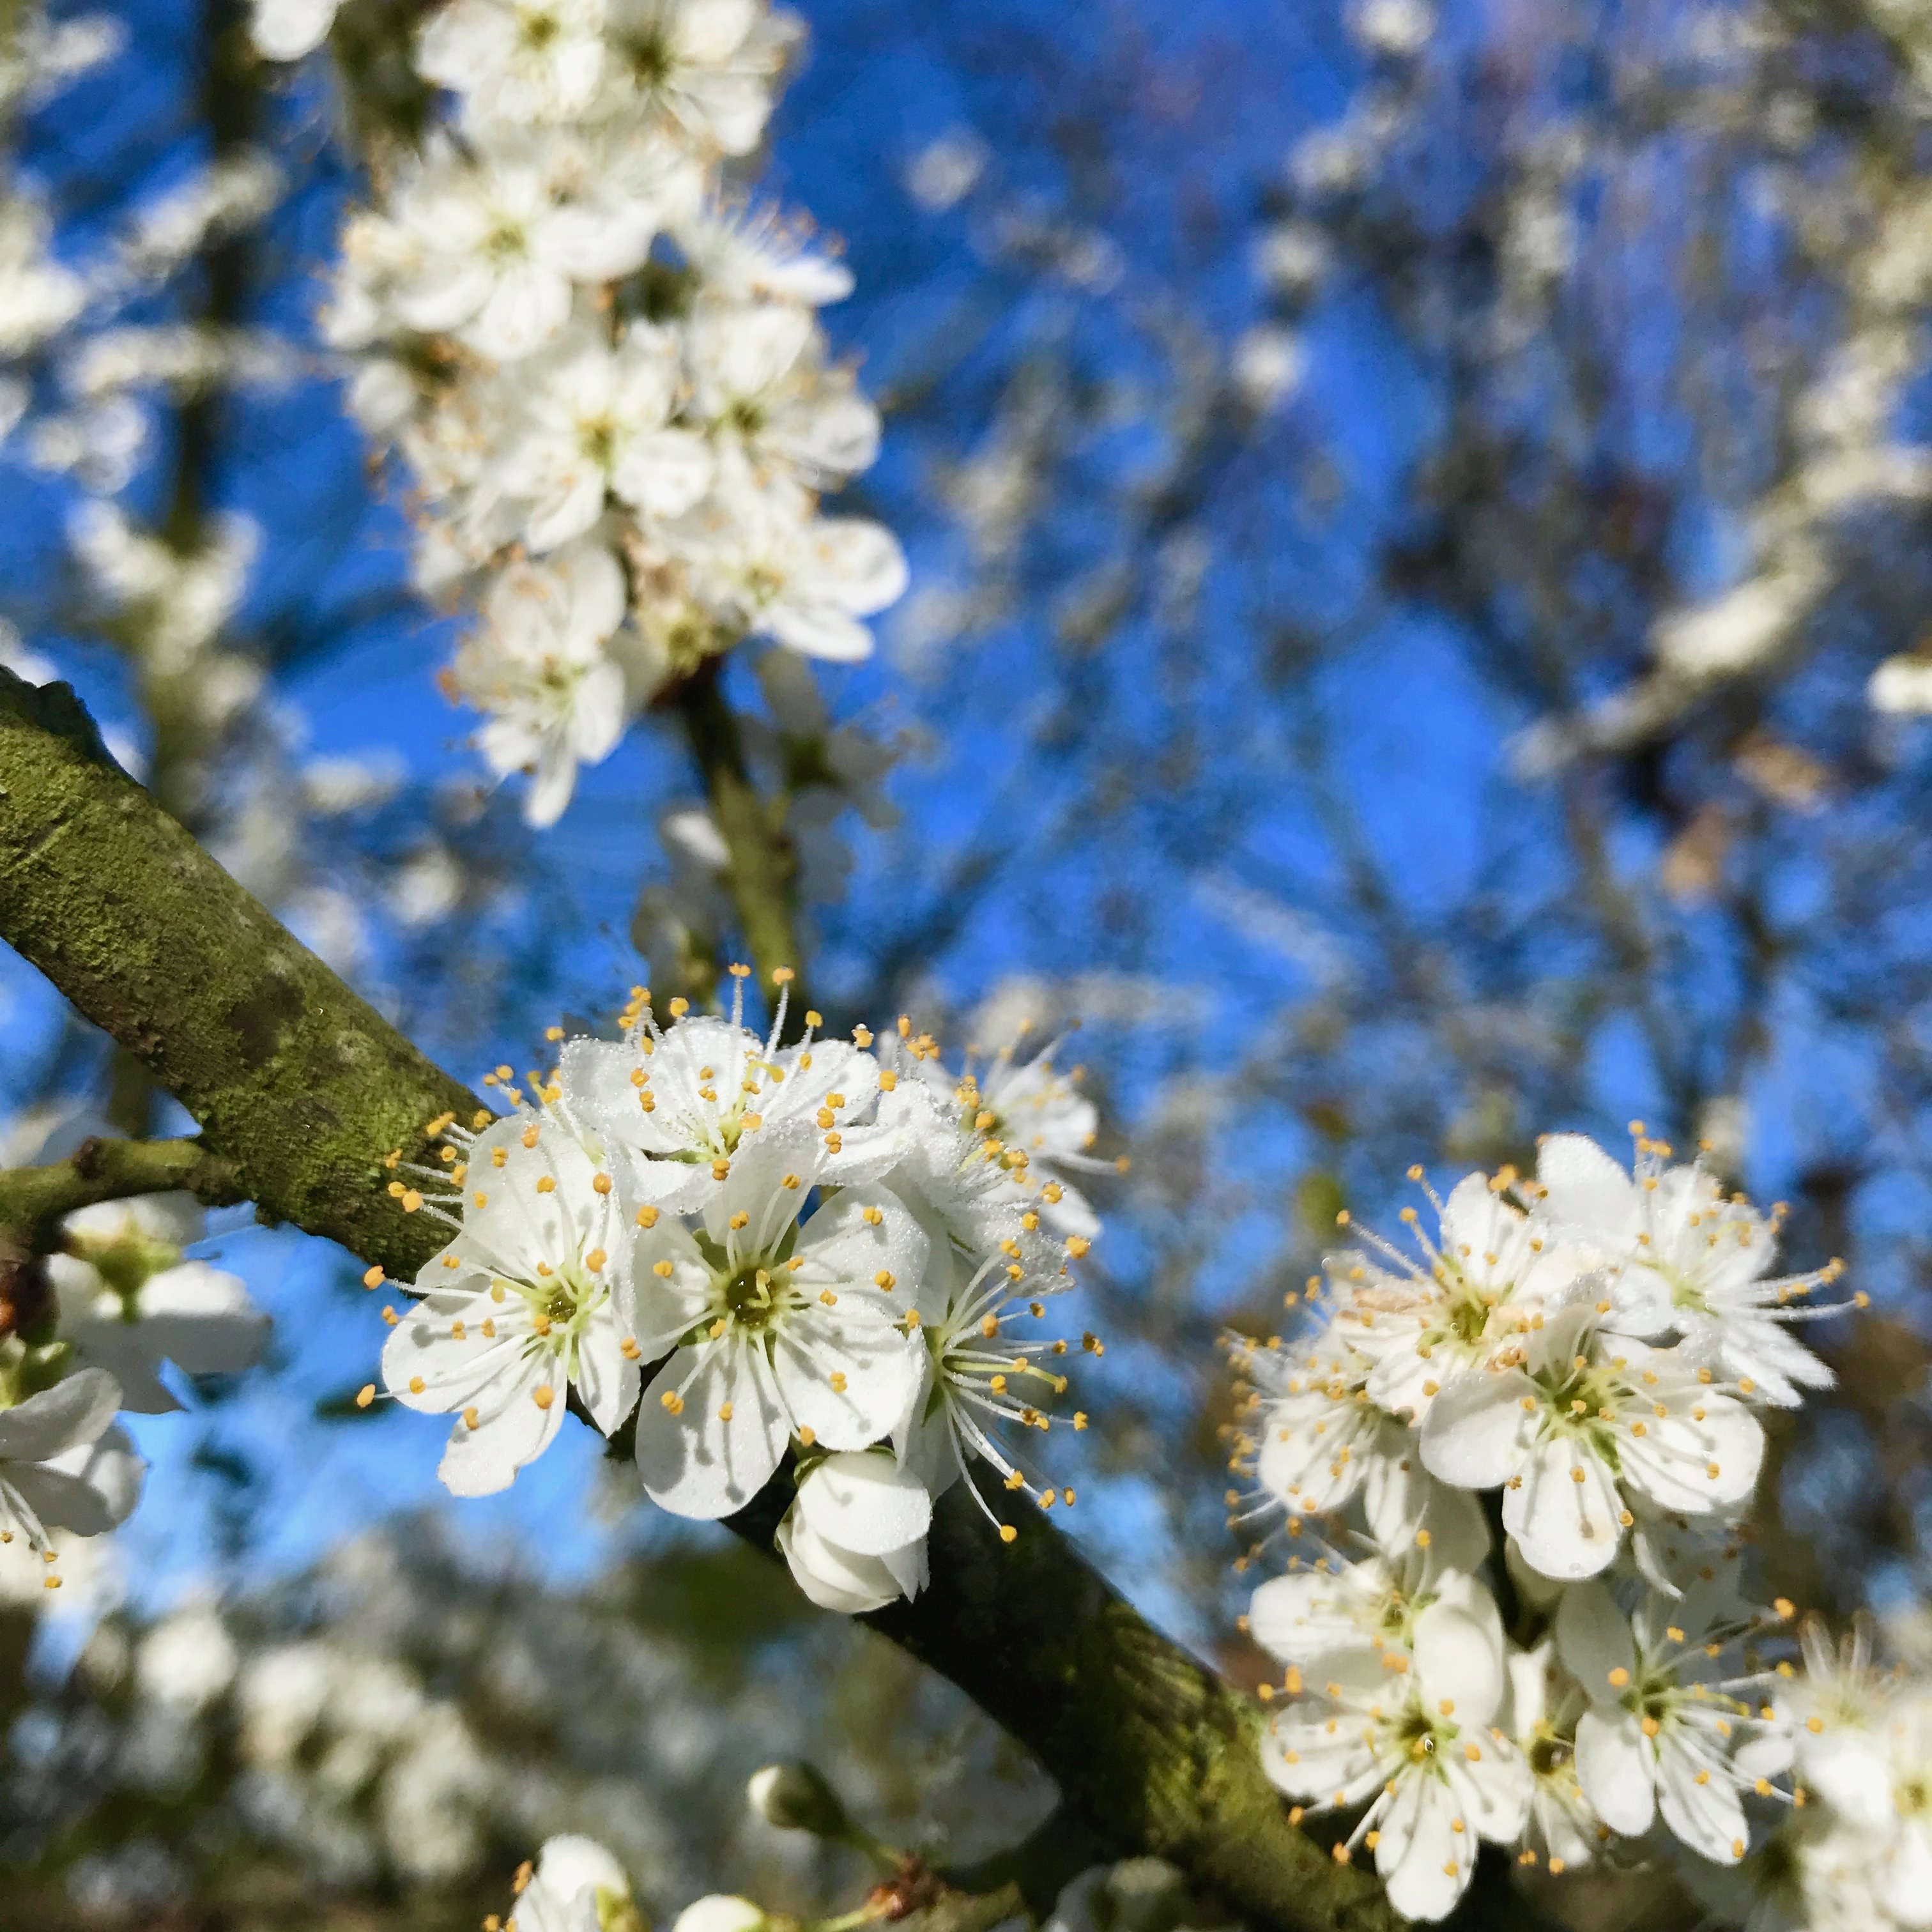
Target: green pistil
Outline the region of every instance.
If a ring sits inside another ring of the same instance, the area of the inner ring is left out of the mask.
[[[95,1268],[106,1285],[121,1300],[123,1319],[130,1322],[139,1319],[139,1291],[152,1275],[180,1264],[182,1252],[172,1244],[130,1232],[107,1244],[81,1240],[71,1250]]]
[[[506,220],[494,230],[485,238],[482,251],[488,259],[500,263],[520,259],[526,252],[526,236],[520,224]]]
[[[608,471],[616,460],[617,434],[616,426],[607,416],[584,424],[579,432],[579,446],[584,455],[600,468]]]
[[[572,1262],[555,1274],[531,1282],[512,1280],[506,1283],[523,1298],[533,1318],[542,1318],[550,1323],[549,1332],[533,1336],[528,1349],[532,1353],[546,1352],[565,1358],[567,1372],[574,1377],[577,1370],[578,1345],[590,1320],[608,1298],[608,1284],[584,1268],[580,1262]]]
[[[1653,1268],[1669,1284],[1672,1307],[1702,1313],[1708,1313],[1708,1301],[1702,1290],[1676,1269],[1662,1267],[1652,1264]]]
[[[1430,1714],[1419,1702],[1412,1702],[1394,1726],[1394,1737],[1412,1762],[1441,1766],[1446,1750],[1460,1736],[1460,1727],[1445,1717]]]

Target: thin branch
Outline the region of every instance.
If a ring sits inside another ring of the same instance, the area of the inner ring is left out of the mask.
[[[801,1016],[810,1003],[802,979],[803,954],[794,920],[796,862],[784,836],[750,774],[736,720],[720,686],[720,659],[710,658],[686,682],[676,698],[692,751],[703,774],[713,818],[730,856],[725,879],[761,985],[770,996],[776,974],[788,971],[794,976],[793,1008]]]
[[[160,1192],[188,1192],[208,1206],[231,1205],[247,1198],[232,1167],[195,1138],[142,1142],[89,1137],[64,1161],[40,1166],[0,1171],[0,1232],[34,1252],[49,1252],[58,1244],[58,1223],[68,1214],[98,1202]]]

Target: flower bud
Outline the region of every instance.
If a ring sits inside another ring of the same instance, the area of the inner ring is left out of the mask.
[[[758,1932],[766,1923],[765,1913],[749,1900],[731,1894],[711,1894],[701,1898],[685,1908],[674,1923],[672,1932]]]
[[[815,1767],[800,1760],[768,1765],[754,1773],[748,1783],[748,1796],[752,1808],[768,1823],[780,1829],[808,1832],[822,1838],[836,1839],[847,1836],[851,1827],[838,1796]]]

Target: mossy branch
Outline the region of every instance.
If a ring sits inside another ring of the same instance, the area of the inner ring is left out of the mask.
[[[481,1103],[422,1055],[284,928],[112,761],[83,709],[64,685],[35,688],[0,668],[0,934],[146,1067],[194,1116],[208,1155],[230,1164],[242,1190],[268,1214],[332,1239],[398,1276],[411,1276],[442,1242],[436,1228],[404,1212],[386,1193],[383,1156],[396,1148],[420,1157],[428,1121],[452,1111],[467,1119]]]
[[[0,1171],[0,1235],[34,1252],[50,1252],[59,1242],[58,1223],[70,1212],[103,1202],[162,1192],[187,1192],[210,1206],[231,1204],[248,1198],[232,1167],[196,1138],[144,1142],[88,1137],[64,1160],[39,1166]]]
[[[141,1059],[200,1122],[203,1145],[266,1214],[328,1238],[398,1277],[413,1275],[440,1244],[440,1232],[390,1198],[383,1158],[393,1147],[418,1150],[432,1117],[476,1109],[475,1098],[433,1065],[286,932],[115,764],[69,689],[32,687],[0,668],[0,933],[92,1019]],[[1008,1546],[961,1484],[940,1501],[931,1537],[932,1586],[866,1621],[957,1684],[1036,1754],[1061,1788],[1068,1833],[1100,1855],[1163,1856],[1244,1921],[1309,1932],[1394,1932],[1401,1922],[1376,1882],[1292,1828],[1259,1765],[1257,1710],[1198,1661],[1146,1624],[1038,1511],[1026,1512]],[[782,1475],[730,1526],[766,1554],[790,1486]],[[1497,1932],[1535,1923],[1531,1908],[1504,1889],[1483,1921]]]

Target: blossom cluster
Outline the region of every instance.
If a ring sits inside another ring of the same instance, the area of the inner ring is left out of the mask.
[[[253,1364],[266,1345],[268,1325],[238,1278],[184,1252],[206,1232],[204,1210],[188,1196],[159,1195],[90,1206],[65,1218],[61,1250],[41,1264],[21,1260],[0,1279],[0,1544],[20,1539],[46,1565],[46,1586],[59,1587],[55,1532],[90,1538],[117,1527],[138,1503],[146,1468],[116,1414],[162,1414],[182,1406],[160,1372],[166,1363],[189,1375],[233,1374]]]
[[[1092,1166],[1095,1113],[1045,1053],[956,1080],[943,1070],[937,1043],[904,1020],[881,1041],[861,1026],[850,1042],[817,1037],[814,1013],[798,1043],[781,1046],[786,996],[766,1037],[742,1023],[743,968],[737,968],[730,1017],[694,1013],[674,1000],[666,1027],[638,988],[619,1040],[575,1037],[523,1090],[506,1066],[489,1075],[513,1110],[463,1126],[440,1120],[444,1164],[398,1166],[392,1189],[406,1209],[445,1218],[453,1238],[418,1274],[413,1306],[391,1309],[382,1372],[389,1394],[408,1408],[455,1416],[440,1474],[457,1495],[500,1492],[555,1438],[571,1398],[607,1436],[632,1420],[634,1462],[645,1493],[676,1514],[718,1519],[748,1504],[791,1453],[798,1490],[777,1541],[814,1601],[855,1612],[920,1588],[933,1501],[983,1460],[1007,1490],[1049,1508],[1074,1496],[1031,1482],[1000,1438],[1003,1430],[1047,1431],[1070,1345],[1036,1330],[1096,1229],[1090,1208],[1065,1174]]]
[[[816,311],[850,291],[850,272],[808,242],[802,225],[737,201],[726,177],[759,145],[797,26],[748,0],[452,0],[425,20],[414,44],[417,71],[450,106],[416,150],[382,177],[378,204],[351,218],[324,334],[356,360],[350,400],[368,433],[400,458],[417,510],[418,586],[476,602],[481,617],[443,677],[447,693],[486,713],[479,748],[495,773],[530,772],[526,816],[548,825],[568,804],[578,766],[607,756],[631,716],[665,682],[750,635],[835,662],[869,653],[866,619],[900,595],[906,570],[896,540],[876,523],[822,514],[819,500],[874,461],[878,416],[830,352]],[[285,55],[328,27],[326,8],[298,34],[270,7],[257,19],[257,42]]]
[[[1782,1887],[1799,1864],[1850,1858],[1845,1832],[1876,1832],[1856,1857],[1874,1873],[1923,1858],[1919,1827],[1877,1772],[1862,1772],[1863,1812],[1819,1764],[1842,1762],[1846,1708],[1876,1736],[1880,1698],[1839,1694],[1808,1640],[1804,1670],[1790,1656],[1792,1605],[1750,1601],[1740,1529],[1765,1456],[1764,1411],[1795,1407],[1832,1377],[1792,1325],[1836,1310],[1813,1299],[1840,1271],[1772,1274],[1780,1210],[1766,1214],[1639,1129],[1634,1172],[1580,1136],[1546,1137],[1534,1175],[1472,1174],[1432,1208],[1434,1234],[1407,1208],[1416,1257],[1374,1237],[1331,1256],[1304,1292],[1314,1321],[1294,1343],[1232,1344],[1246,1386],[1233,1462],[1258,1488],[1250,1515],[1281,1519],[1298,1554],[1254,1594],[1245,1627],[1285,1666],[1262,1748],[1269,1776],[1309,1811],[1364,1807],[1337,1856],[1368,1848],[1398,1910],[1418,1919],[1445,1916],[1468,1885],[1481,1841],[1515,1846],[1520,1862],[1558,1873],[1666,1844],[1719,1910],[1751,1910],[1721,1892]]]

